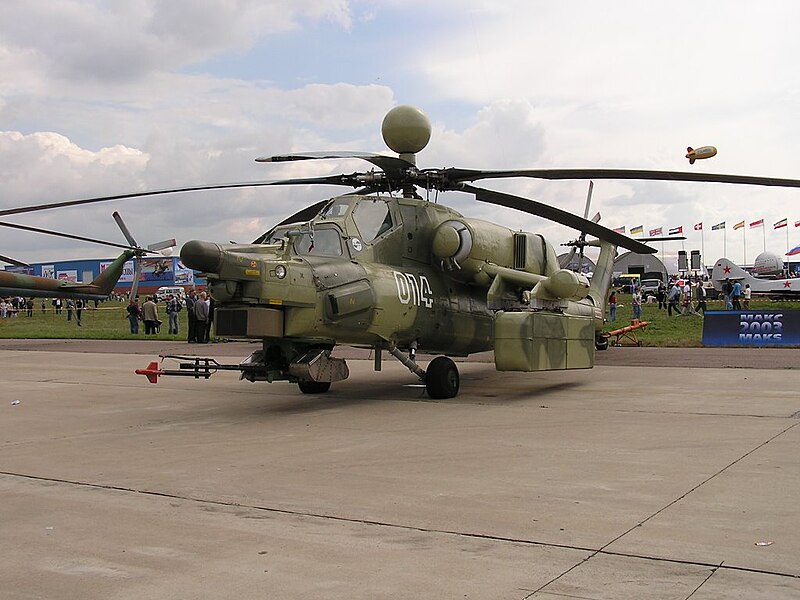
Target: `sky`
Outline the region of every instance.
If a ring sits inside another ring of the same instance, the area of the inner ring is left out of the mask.
[[[390,153],[381,139],[380,124],[387,111],[398,104],[413,104],[425,111],[433,126],[431,142],[417,157],[419,167],[512,168],[635,168],[800,178],[800,68],[799,3],[787,0],[709,2],[677,0],[670,3],[513,0],[498,2],[479,0],[126,0],[50,0],[44,3],[9,0],[0,6],[0,209],[110,194],[202,184],[317,176],[368,169],[370,165],[351,160],[271,164],[255,163],[256,156],[293,152],[345,150]],[[688,240],[662,244],[668,266],[677,250],[702,249],[708,266],[721,256],[749,263],[764,249],[781,254],[800,243],[800,190],[716,184],[596,181],[591,205],[608,228],[683,228]],[[7,221],[124,242],[110,215],[118,209],[140,245],[169,238],[248,242],[296,211],[344,189],[319,186],[207,192],[118,201],[14,216]],[[0,228],[0,254],[31,262],[115,256],[115,249]],[[555,245],[576,237],[575,231],[533,216],[477,203],[464,193],[449,192],[438,199],[464,214],[543,234]],[[480,183],[582,214],[588,182],[517,179]],[[688,165],[686,146],[716,145],[718,156]],[[789,227],[775,230],[772,225],[786,217]],[[725,221],[725,231],[711,231],[712,225]],[[748,227],[763,218],[764,228]]]

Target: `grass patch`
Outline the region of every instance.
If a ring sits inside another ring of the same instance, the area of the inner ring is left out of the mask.
[[[658,304],[645,303],[642,307],[642,315],[641,319],[650,323],[644,330],[637,331],[637,336],[642,346],[665,347],[701,347],[703,317],[698,315],[676,316],[669,317],[666,309],[659,309]],[[609,322],[605,324],[604,331],[609,331],[629,325],[632,317],[631,295],[618,294],[617,318],[614,323]],[[800,302],[794,301],[787,301],[775,302],[767,300],[753,300],[750,307],[754,310],[795,310],[800,309]],[[724,301],[707,301],[708,310],[724,310]]]
[[[74,315],[71,321],[66,320],[66,310],[60,315],[55,315],[53,307],[48,304],[44,315],[38,302],[33,317],[26,317],[24,311],[14,318],[0,319],[0,338],[11,339],[121,339],[187,340],[188,317],[185,309],[179,313],[179,335],[168,335],[167,319],[163,304],[159,304],[159,318],[164,321],[159,334],[144,336],[144,324],[140,322],[140,334],[131,334],[126,309],[127,303],[108,301],[101,304],[98,309],[90,308],[83,311],[82,326],[78,327]],[[646,329],[637,333],[643,346],[668,347],[701,347],[703,317],[699,316],[668,316],[666,309],[659,310],[657,304],[643,304],[642,319],[651,322]],[[629,325],[632,317],[631,295],[619,294],[618,298],[617,319],[614,323],[606,323],[604,330],[609,331]],[[800,309],[800,302],[773,302],[766,300],[751,301],[751,309],[773,310],[778,309],[783,310]],[[723,310],[725,305],[720,301],[708,301],[708,310]]]
[[[139,334],[131,334],[126,308],[127,302],[108,301],[101,303],[97,309],[93,307],[84,310],[82,316],[82,326],[78,327],[74,313],[72,320],[68,321],[66,309],[60,315],[56,315],[53,307],[48,303],[46,312],[42,314],[40,302],[37,301],[33,316],[29,318],[23,309],[15,318],[0,319],[0,338],[7,339],[114,339],[187,340],[188,320],[186,309],[179,312],[179,335],[168,334],[168,320],[163,304],[159,304],[159,317],[163,322],[160,333],[144,336],[144,323],[139,324]]]

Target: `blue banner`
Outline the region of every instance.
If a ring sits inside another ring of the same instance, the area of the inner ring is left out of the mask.
[[[741,311],[706,311],[703,326],[703,344],[707,346],[793,346],[800,345],[800,310],[745,310]]]

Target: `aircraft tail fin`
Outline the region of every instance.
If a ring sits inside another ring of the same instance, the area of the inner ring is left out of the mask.
[[[89,284],[98,291],[92,290],[93,293],[108,295],[113,290],[122,274],[125,263],[137,254],[131,250],[126,250],[118,257]]]
[[[613,271],[613,262],[616,256],[616,246],[600,239],[599,244],[601,250],[596,263],[589,290],[588,295],[592,300],[596,309],[600,309],[599,329],[602,329],[603,323],[603,317],[609,293]]]
[[[737,280],[742,281],[748,281],[752,278],[745,270],[726,258],[719,258],[716,262],[713,268],[711,278],[716,287],[727,279],[733,281]]]

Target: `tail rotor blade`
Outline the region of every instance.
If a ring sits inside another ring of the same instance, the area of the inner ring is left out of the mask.
[[[125,224],[120,214],[116,210],[112,215],[118,226],[122,232],[125,238],[131,246],[135,247],[139,247],[132,235]]]
[[[588,219],[591,201],[593,190],[593,181],[590,180],[588,190],[583,218]]]
[[[141,275],[141,256],[137,256],[134,260],[134,269],[133,282],[132,282],[130,298],[135,299],[138,293],[139,282]]]
[[[176,239],[171,239],[147,245],[147,249],[151,251],[156,252],[163,250],[167,248],[171,248],[177,246],[177,242]]]

